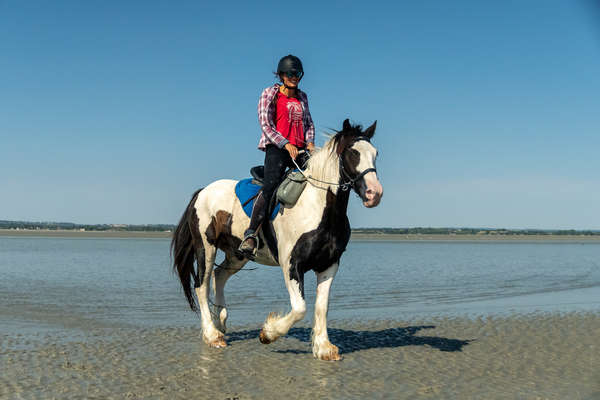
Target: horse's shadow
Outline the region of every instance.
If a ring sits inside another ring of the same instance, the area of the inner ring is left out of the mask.
[[[415,333],[425,329],[435,329],[434,325],[422,325],[399,328],[390,328],[376,331],[354,330],[349,330],[333,328],[328,329],[329,339],[340,348],[341,352],[346,354],[362,350],[377,348],[390,348],[408,346],[421,346],[426,345],[437,349],[441,351],[450,352],[462,351],[463,347],[469,344],[473,340],[462,340],[431,336],[415,336]],[[257,338],[261,330],[255,329],[228,333],[228,341],[232,342]],[[292,328],[287,335],[307,343],[311,343],[311,328]],[[287,349],[289,350],[274,350],[279,353],[311,353],[307,350]]]

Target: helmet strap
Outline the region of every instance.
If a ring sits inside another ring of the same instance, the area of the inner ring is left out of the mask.
[[[291,95],[295,97],[297,93],[298,88],[296,87],[292,87],[288,86],[283,83],[280,85],[280,89],[279,91],[283,94],[288,97]]]

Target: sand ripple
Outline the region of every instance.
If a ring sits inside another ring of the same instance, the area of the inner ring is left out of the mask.
[[[370,324],[352,321],[330,321],[330,338],[343,352],[344,361],[331,363],[314,360],[310,348],[310,329],[306,326],[293,329],[288,336],[268,346],[259,344],[257,327],[236,327],[227,335],[229,347],[223,350],[208,349],[201,341],[199,329],[189,328],[119,329],[99,329],[74,337],[57,333],[41,335],[0,335],[0,399],[118,399],[129,398],[152,399],[260,399],[291,398],[356,399],[364,397],[390,399],[440,398],[447,399],[600,399],[600,313],[571,313],[566,314],[538,314],[500,318],[442,318],[419,322],[377,321]]]

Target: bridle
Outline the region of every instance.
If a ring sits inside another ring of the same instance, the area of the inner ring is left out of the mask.
[[[342,153],[339,158],[339,167],[342,177],[347,180],[345,183],[339,184],[341,190],[346,191],[351,188],[356,190],[356,182],[363,178],[367,173],[372,172],[377,172],[376,168],[368,168],[357,175],[353,179],[350,175],[345,169],[343,165],[343,160]],[[370,139],[366,136],[358,136],[354,142],[355,143],[358,141],[362,140],[366,141],[370,143]]]
[[[309,175],[306,175],[302,169],[301,169],[293,158],[292,160],[296,167],[312,186],[317,187],[315,188],[326,189],[321,187],[320,187],[311,182],[311,180],[317,182],[329,185],[335,186],[339,186],[342,191],[347,191],[352,188],[352,189],[356,190],[356,182],[370,172],[377,172],[375,168],[368,168],[357,175],[356,177],[352,178],[348,172],[344,169],[343,162],[343,151],[339,156],[339,167],[341,175],[346,181],[342,183],[327,182],[315,178]],[[360,140],[364,140],[370,143],[369,137],[365,136],[357,136],[354,142],[355,143]]]

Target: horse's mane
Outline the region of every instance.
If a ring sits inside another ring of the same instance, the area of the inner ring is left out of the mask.
[[[349,125],[340,131],[333,131],[336,133],[329,138],[323,147],[314,151],[308,161],[306,171],[314,178],[326,182],[337,183],[340,175],[339,166],[339,160],[338,147],[343,140],[363,135],[362,125]],[[320,186],[327,186],[316,182],[314,183]]]

